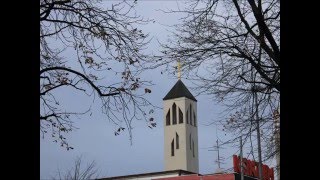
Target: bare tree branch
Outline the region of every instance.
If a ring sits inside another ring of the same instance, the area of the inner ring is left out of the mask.
[[[148,81],[141,80],[139,76],[144,69],[140,62],[149,57],[144,51],[149,41],[148,36],[136,27],[137,25],[146,24],[150,21],[142,18],[132,11],[134,7],[135,2],[104,2],[97,0],[40,0],[40,7],[40,106],[40,131],[44,138],[44,134],[50,134],[54,142],[60,142],[61,146],[71,149],[64,135],[76,128],[73,120],[91,111],[91,106],[84,112],[76,112],[63,105],[65,101],[57,96],[58,89],[65,89],[67,93],[71,93],[67,87],[72,87],[72,91],[80,91],[89,97],[93,96],[93,102],[100,103],[102,113],[117,126],[115,132],[119,134],[118,129],[128,130],[131,140],[131,124],[134,119],[145,119],[147,127],[151,123],[149,119],[151,115],[144,113],[150,108],[155,108],[145,97],[151,91],[144,91],[152,84]],[[98,101],[94,98],[98,95]]]

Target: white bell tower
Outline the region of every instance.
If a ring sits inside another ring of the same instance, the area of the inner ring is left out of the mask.
[[[179,169],[189,171],[195,173],[199,173],[198,140],[198,132],[197,125],[198,127],[197,110],[197,101],[180,79],[177,82],[165,97],[163,98],[164,102],[164,152],[165,170],[177,170]]]

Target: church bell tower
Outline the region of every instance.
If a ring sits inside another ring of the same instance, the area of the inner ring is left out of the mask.
[[[164,103],[164,152],[165,170],[177,170],[179,169],[189,171],[195,173],[199,173],[198,140],[198,132],[197,105],[197,101],[184,84],[180,79],[177,82],[163,99]]]

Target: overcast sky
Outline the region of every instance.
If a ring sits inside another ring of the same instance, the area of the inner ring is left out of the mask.
[[[164,145],[163,114],[162,110],[157,110],[154,116],[157,123],[157,127],[149,130],[144,121],[135,121],[133,124],[133,143],[131,146],[127,132],[123,133],[118,136],[114,136],[115,126],[101,113],[99,104],[92,105],[93,113],[90,117],[86,115],[73,119],[78,129],[67,135],[68,140],[75,150],[68,151],[57,144],[52,142],[50,138],[40,139],[41,144],[40,148],[40,170],[42,179],[48,179],[56,173],[58,168],[62,170],[71,168],[76,157],[82,155],[85,162],[95,160],[100,171],[100,177],[119,176],[133,174],[164,171],[163,143]],[[217,155],[215,151],[208,151],[208,147],[212,147],[216,140],[216,127],[205,125],[217,118],[222,109],[220,105],[215,103],[209,96],[197,96],[198,106],[199,169],[201,174],[212,173],[216,170],[217,166],[214,161]],[[184,1],[138,1],[136,9],[137,13],[147,18],[155,19],[155,23],[151,23],[140,28],[144,31],[164,42],[169,34],[165,25],[172,25],[178,22],[179,15],[166,14],[158,10],[175,9],[178,3],[182,9]],[[142,79],[152,80],[155,85],[151,88],[153,92],[146,97],[155,105],[162,107],[163,103],[162,99],[176,82],[178,78],[165,74],[161,74],[161,68],[156,70],[148,71],[143,74]],[[55,93],[64,100],[64,105],[83,112],[91,103],[92,99],[69,89],[58,89]],[[231,148],[225,148],[220,153],[226,160],[222,167],[226,169],[232,167],[232,161],[231,157],[235,150]],[[150,43],[148,51],[158,52],[159,46],[155,40]],[[181,78],[187,87],[193,86],[187,79]],[[219,133],[220,138],[225,137],[225,133]],[[189,88],[194,95],[197,94]]]

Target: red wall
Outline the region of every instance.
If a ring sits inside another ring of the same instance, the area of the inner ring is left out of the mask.
[[[197,174],[195,175],[190,175],[174,177],[164,178],[155,179],[158,180],[233,180],[235,179],[234,174],[224,174],[214,175],[210,175],[198,176]]]
[[[220,175],[209,175],[203,176],[203,178],[201,179],[206,180],[234,180],[235,178],[234,174],[222,174]]]

